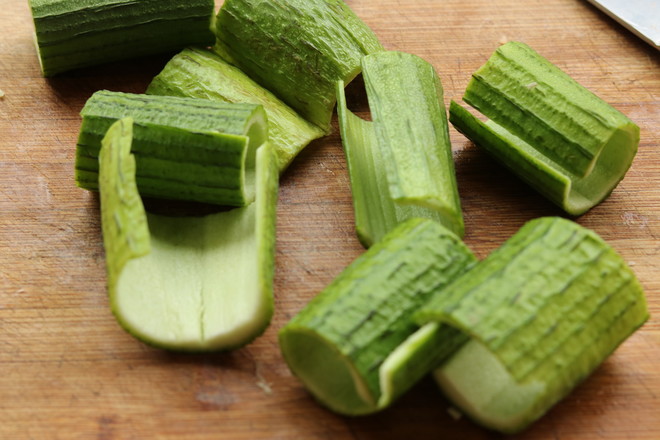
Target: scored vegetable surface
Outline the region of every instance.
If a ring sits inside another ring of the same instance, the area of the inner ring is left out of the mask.
[[[485,149],[546,197],[572,215],[580,215],[605,199],[622,179],[629,168],[636,153],[639,141],[639,126],[576,82],[568,75],[523,43],[511,42],[499,47],[484,66],[474,73],[462,99],[478,110],[490,120],[484,122],[454,101],[450,106],[450,121],[466,136]]]
[[[462,411],[487,427],[506,432],[519,431],[541,416],[585,378],[632,333],[645,322],[648,316],[643,290],[634,274],[618,254],[595,233],[569,220],[558,218],[540,218],[527,223],[511,239],[433,298],[418,312],[416,319],[419,324],[437,323],[454,327],[471,339],[434,373],[442,389]]]
[[[36,44],[43,74],[49,76],[77,68],[158,53],[177,50],[192,44],[207,45],[213,44],[214,36],[210,28],[214,10],[214,0],[142,0],[138,1],[116,0],[29,0],[34,22]]]
[[[328,132],[336,98],[335,83],[340,80],[347,83],[360,73],[360,61],[363,56],[383,49],[376,36],[353,12],[343,0],[289,0],[285,1],[263,0],[226,0],[219,11],[215,24],[215,30],[222,52],[227,53],[233,62],[258,83],[278,96],[306,119]]]
[[[441,289],[474,263],[476,259],[457,236],[439,224],[427,219],[411,219],[398,226],[356,260],[282,329],[279,338],[282,353],[290,368],[320,402],[339,413],[354,415],[371,413],[383,409],[435,367],[465,341],[465,337],[453,329],[432,323],[419,329],[411,317],[436,290]]]
[[[369,246],[380,239],[397,224],[409,218],[418,217],[431,218],[441,223],[460,236],[465,232],[457,187],[441,84],[437,74],[431,65],[417,56],[399,52],[380,52],[362,58],[363,75],[370,108],[372,121],[363,120],[348,110],[341,81],[337,86],[339,123],[351,181],[357,234],[363,244]]]
[[[311,141],[326,134],[322,129],[305,120],[272,93],[260,86],[239,69],[226,61],[216,53],[206,49],[188,48],[173,57],[159,74],[153,79],[145,93],[153,95],[165,95],[200,98],[214,101],[234,103],[254,103],[263,106],[268,118],[269,141],[275,150],[280,170],[284,170],[298,153]]]
[[[169,217],[145,212],[135,182],[136,160],[130,152],[133,124],[129,117],[116,122],[106,134],[100,154],[100,185],[102,222],[111,308],[120,324],[130,333],[147,343],[166,349],[192,351],[221,350],[242,346],[261,334],[268,324],[273,312],[272,286],[274,266],[275,218],[278,172],[272,148],[266,143],[258,148],[256,155],[256,199],[247,206],[201,217]]]
[[[136,180],[141,196],[197,201],[221,205],[242,206],[249,204],[254,198],[255,149],[267,140],[266,116],[261,106],[253,104],[227,104],[198,99],[143,95],[104,91],[98,91],[88,100],[81,112],[83,118],[76,150],[76,183],[84,189],[98,190],[98,157],[102,139],[110,126],[119,119],[129,116],[133,119],[132,151],[137,161]]]

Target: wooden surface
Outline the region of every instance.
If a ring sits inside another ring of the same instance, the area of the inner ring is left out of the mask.
[[[89,69],[47,81],[40,76],[27,0],[0,0],[0,87],[7,95],[0,100],[0,438],[5,439],[420,439],[494,439],[502,436],[477,427],[466,419],[454,420],[447,411],[448,405],[430,380],[423,381],[390,409],[371,417],[347,418],[334,415],[317,405],[289,372],[280,355],[276,338],[278,329],[362,251],[354,235],[350,191],[338,133],[312,144],[300,155],[282,178],[279,204],[275,315],[270,330],[248,347],[231,353],[210,355],[176,355],[146,347],[119,329],[107,305],[98,196],[76,188],[73,179],[73,156],[80,120],[78,114],[86,99],[99,88],[140,93],[169,58],[161,57]],[[630,172],[609,199],[576,221],[600,234],[631,263],[646,290],[653,318],[620,348],[587,381],[531,428],[514,439],[660,439],[660,54],[634,37],[609,18],[581,0],[349,0],[349,4],[378,35],[387,48],[418,54],[434,64],[444,84],[446,100],[460,97],[470,75],[504,39],[523,40],[640,125],[642,144]],[[452,128],[451,136],[466,224],[466,243],[483,258],[531,218],[562,213],[497,165]]]

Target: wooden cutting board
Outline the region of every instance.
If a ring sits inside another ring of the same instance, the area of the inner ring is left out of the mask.
[[[168,60],[167,56],[103,66],[48,79],[41,78],[32,38],[32,26],[27,0],[0,0],[0,88],[6,95],[0,99],[0,438],[7,439],[489,439],[502,437],[449,414],[448,405],[430,380],[423,381],[391,408],[372,417],[342,418],[318,406],[289,372],[280,355],[276,338],[278,329],[362,251],[354,235],[350,190],[338,131],[306,148],[284,175],[281,184],[278,227],[275,315],[270,329],[250,346],[230,353],[209,355],[179,355],[148,348],[120,330],[107,305],[98,197],[73,185],[74,148],[80,121],[78,114],[87,98],[98,88],[141,93]],[[526,42],[641,126],[641,147],[630,171],[608,200],[575,220],[601,234],[633,267],[647,292],[652,318],[573,393],[517,439],[660,439],[660,54],[582,0],[349,0],[349,5],[371,26],[388,49],[412,52],[434,64],[445,86],[445,100],[460,98],[471,73],[483,63],[500,42],[513,39]],[[465,242],[483,258],[531,218],[562,213],[490,159],[452,128],[451,136],[467,230]]]

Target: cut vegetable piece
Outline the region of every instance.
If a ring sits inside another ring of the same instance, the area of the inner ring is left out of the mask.
[[[463,99],[491,120],[483,122],[456,103],[450,105],[450,119],[456,128],[477,144],[485,149],[538,191],[571,215],[580,215],[605,199],[622,179],[629,168],[637,151],[639,140],[639,127],[621,113],[581,86],[565,73],[523,43],[509,42],[498,49],[485,65],[475,72],[467,88]]]
[[[217,15],[215,30],[221,51],[227,53],[241,69],[260,84],[274,93],[308,120],[329,132],[331,118],[336,98],[335,83],[340,80],[348,84],[360,71],[360,61],[363,56],[383,49],[374,33],[340,0],[322,0],[318,1],[300,0],[277,1],[271,0],[226,0]]]
[[[100,184],[102,221],[111,307],[120,324],[131,334],[149,344],[166,349],[188,351],[226,350],[244,345],[262,333],[269,323],[273,310],[272,286],[274,266],[275,218],[278,172],[273,152],[268,143],[258,148],[256,160],[256,200],[248,206],[201,217],[169,217],[145,213],[135,183],[135,158],[130,153],[132,134],[131,119],[120,119],[109,130],[100,153]]]
[[[432,323],[419,329],[410,318],[433,293],[449,283],[477,260],[457,236],[436,222],[426,219],[411,219],[398,226],[355,261],[281,330],[279,338],[282,353],[290,368],[320,402],[336,412],[353,415],[373,413],[384,408],[450,355],[467,338],[454,329]]]
[[[214,36],[210,28],[214,12],[214,0],[190,0],[183,2],[175,0],[146,0],[136,1],[114,0],[29,0],[35,27],[35,40],[44,77],[74,69],[124,59],[177,50],[192,44],[213,45]]]
[[[253,81],[237,68],[227,62],[218,55],[206,49],[189,48],[176,55],[154,79],[147,89],[146,94],[201,98],[214,101],[237,103],[253,103],[262,105],[268,117],[269,125],[269,140],[276,152],[279,168],[282,172],[293,159],[309,142],[324,135],[324,131],[300,117],[297,113],[272,94]]]
[[[254,199],[254,159],[256,148],[265,142],[268,136],[266,116],[261,106],[250,104],[227,104],[198,99],[130,94],[106,91],[98,91],[88,100],[81,113],[83,118],[76,153],[76,183],[83,188],[98,191],[98,157],[102,139],[110,126],[120,118],[129,116],[134,120],[132,150],[137,162],[136,178],[141,196],[187,200],[233,206],[245,206]]]
[[[364,79],[373,121],[366,121],[353,114],[347,107],[342,82],[337,85],[339,123],[351,181],[357,232],[361,242],[367,247],[377,241],[397,224],[408,218],[421,217],[436,220],[460,236],[465,232],[457,187],[440,80],[432,66],[417,56],[398,52],[382,52],[365,57],[362,62]]]
[[[569,220],[558,218],[540,218],[527,223],[507,242],[468,272],[459,277],[440,294],[434,296],[418,313],[415,320],[422,325],[433,323],[452,326],[471,338],[448,362],[435,371],[435,376],[444,391],[466,414],[489,428],[505,432],[517,432],[541,416],[585,378],[632,333],[646,321],[648,314],[643,290],[635,276],[618,254],[593,232]]]

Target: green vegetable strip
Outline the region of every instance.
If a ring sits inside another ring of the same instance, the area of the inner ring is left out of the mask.
[[[123,59],[176,50],[191,44],[211,45],[214,38],[210,28],[215,4],[210,0],[192,0],[183,3],[171,0],[144,0],[138,1],[116,0],[30,0],[36,35],[36,41],[44,75],[49,76],[73,69]]]
[[[137,163],[137,183],[143,196],[190,200],[225,205],[244,206],[254,199],[254,156],[256,147],[266,140],[265,115],[262,108],[256,105],[216,103],[198,99],[139,95],[105,91],[98,91],[90,98],[81,112],[83,119],[76,152],[76,181],[81,188],[98,190],[98,154],[103,136],[115,121],[128,115],[134,119],[133,138],[133,150]]]
[[[263,106],[268,117],[269,140],[276,152],[279,168],[282,172],[300,151],[311,141],[324,135],[322,130],[303,119],[289,107],[269,92],[250,79],[236,67],[228,63],[215,53],[204,49],[189,48],[176,55],[154,79],[147,89],[147,94],[200,98],[220,102],[245,103],[255,103]]]
[[[634,275],[621,258],[596,234],[568,220],[557,218],[542,218],[530,222],[500,248],[429,301],[416,316],[417,321],[422,324],[433,322],[454,326],[473,340],[436,373],[445,388],[471,416],[492,428],[508,432],[520,430],[543,414],[597,367],[609,354],[649,317],[642,288]],[[487,389],[478,390],[468,383],[489,376],[488,368],[465,377],[455,365],[466,362],[489,362],[502,371],[500,380],[491,382]]]
[[[439,221],[458,235],[463,236],[464,228],[457,188],[440,82],[432,66],[416,56],[397,52],[383,52],[363,58],[363,71],[373,122],[360,119],[347,109],[342,84],[337,85],[339,123],[351,180],[357,232],[362,243],[367,247],[378,240],[395,225],[408,218],[425,217]]]
[[[446,285],[475,262],[475,258],[458,237],[437,223],[426,219],[411,219],[401,224],[356,260],[280,331],[280,346],[290,368],[322,403],[336,412],[355,415],[374,412],[384,408],[449,355],[466,339],[459,333],[447,327],[433,324],[419,329],[410,318],[434,292]]]
[[[588,199],[577,200],[580,196],[576,194],[571,195],[571,179],[565,174],[556,169],[553,163],[528,144],[513,135],[490,121],[483,122],[455,101],[451,101],[449,109],[450,121],[463,133],[504,165],[508,167],[529,184],[535,187],[537,191],[559,206],[568,206],[571,196],[580,205],[587,205],[591,203]]]
[[[639,128],[625,116],[594,95],[523,43],[511,42],[500,47],[488,61],[473,76],[467,88],[463,99],[492,120],[483,123],[456,105],[450,106],[450,119],[457,129],[498,158],[539,191],[570,214],[580,215],[607,197],[624,176],[636,153],[639,140]]]
[[[327,133],[330,129],[330,122],[336,97],[335,86],[337,81],[350,82],[360,71],[360,60],[365,55],[382,50],[382,46],[372,31],[340,0],[322,0],[318,1],[300,0],[275,1],[271,0],[226,0],[217,16],[215,31],[223,52],[227,52],[242,70],[264,87],[274,93],[308,120],[320,127]]]
[[[388,170],[391,196],[401,203],[414,203],[440,211],[451,217],[448,222],[454,224],[449,228],[462,235],[462,220],[457,190],[441,84],[432,66],[417,56],[396,52],[386,52],[363,58],[363,68],[365,72],[365,82],[375,129],[378,137],[387,146],[382,149],[391,166]]]
[[[111,292],[115,290],[119,276],[128,261],[149,254],[151,246],[147,221],[142,201],[135,187],[135,157],[130,154],[132,135],[132,118],[125,118],[114,124],[108,131],[103,141],[104,147],[98,160],[110,171],[100,177],[100,185],[108,190],[101,193],[101,213],[104,243],[107,264],[108,288]],[[115,170],[122,170],[122,172],[111,172]]]
[[[244,345],[263,332],[273,313],[272,285],[275,233],[275,211],[278,170],[271,147],[266,143],[258,149],[256,160],[256,200],[248,206],[202,217],[168,217],[144,213],[133,177],[135,172],[133,156],[129,155],[130,143],[130,119],[121,119],[109,131],[100,154],[101,165],[100,173],[103,228],[108,274],[110,300],[113,312],[122,326],[135,337],[155,346],[173,350],[200,351],[229,349]],[[148,230],[144,219],[148,219]]]

